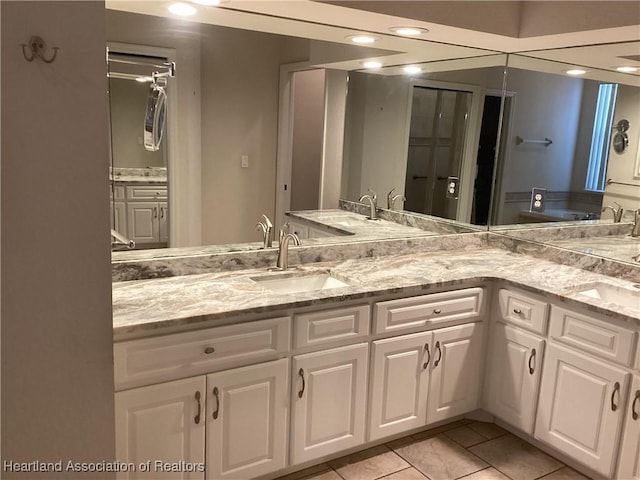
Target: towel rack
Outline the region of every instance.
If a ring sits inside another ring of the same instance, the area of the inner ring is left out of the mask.
[[[523,143],[538,144],[543,144],[546,148],[554,142],[550,139],[545,137],[545,140],[526,139],[519,136],[516,136],[515,141],[516,145],[519,145]]]
[[[612,184],[628,186],[635,187],[640,187],[640,184],[634,184],[622,182],[618,182],[611,179],[607,179],[606,182],[607,185],[611,185]]]

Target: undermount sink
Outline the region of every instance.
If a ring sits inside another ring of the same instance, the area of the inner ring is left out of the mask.
[[[597,282],[586,286],[576,291],[579,295],[621,305],[633,309],[640,310],[640,287],[636,290],[632,290],[601,282]]]
[[[308,292],[326,290],[348,286],[350,285],[326,272],[310,274],[306,272],[288,272],[277,275],[268,275],[257,277],[250,277],[251,280],[258,283],[263,287],[274,292],[281,293],[293,293]]]

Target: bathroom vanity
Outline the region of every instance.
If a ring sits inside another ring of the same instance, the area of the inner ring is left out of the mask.
[[[117,456],[121,462],[139,462],[152,458],[205,464],[205,472],[192,472],[188,478],[273,478],[365,447],[482,411],[493,414],[500,424],[596,478],[630,478],[640,451],[637,440],[640,361],[637,336],[640,329],[640,291],[631,282],[492,247],[487,232],[446,237],[428,237],[293,248],[295,270],[274,273],[255,261],[255,251],[232,254],[246,259],[243,267],[158,279],[113,283]],[[273,261],[266,250],[260,254]]]

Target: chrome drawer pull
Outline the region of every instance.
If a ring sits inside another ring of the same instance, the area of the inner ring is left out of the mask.
[[[214,387],[213,392],[212,392],[216,401],[216,408],[212,415],[214,420],[218,418],[219,414],[220,406],[219,391],[217,387]]]
[[[207,347],[204,349],[204,353],[208,355],[211,354],[213,354],[215,351],[214,347]]]
[[[199,424],[200,420],[201,412],[201,405],[200,398],[201,400],[201,395],[200,391],[196,391],[195,396],[195,398],[197,402],[198,410],[197,408],[197,413],[194,419],[195,424]]]
[[[435,315],[438,315],[442,313],[442,310],[440,309],[434,309],[433,312]]]
[[[640,390],[637,390],[635,393],[634,402],[633,400],[632,407],[632,416],[633,420],[637,420],[639,415],[638,414],[636,410],[636,404],[637,402],[640,398]]]
[[[301,398],[302,398],[304,393],[305,387],[304,369],[300,368],[298,373],[302,380],[302,386],[301,390],[298,393],[298,397]]]
[[[536,352],[535,348],[533,349],[532,349],[528,364],[529,366],[529,372],[532,376],[534,374],[535,370],[535,362]],[[532,367],[532,361],[534,362]]]
[[[428,343],[424,346],[427,355],[427,359],[425,363],[423,363],[423,369],[425,369],[426,370],[430,361],[431,355],[429,349],[429,345]]]
[[[522,314],[522,310],[518,308],[514,308],[513,311],[513,313],[517,315],[521,315]]]
[[[615,412],[618,408],[618,407],[615,403],[615,397],[616,393],[619,393],[620,389],[620,384],[619,382],[615,382],[613,390],[611,397],[611,410]]]
[[[437,360],[434,361],[434,367],[437,367],[440,362],[442,359],[442,351],[440,346],[440,342],[438,341],[435,346],[437,351],[439,355],[437,359]]]

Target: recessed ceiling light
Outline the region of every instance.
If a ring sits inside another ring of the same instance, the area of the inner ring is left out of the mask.
[[[563,72],[569,75],[575,75],[573,76],[583,75],[588,72],[582,69],[568,69],[570,70],[566,70]]]
[[[363,66],[368,69],[378,69],[382,67],[382,63],[378,61],[365,61],[364,63],[363,61]]]
[[[403,71],[408,74],[416,74],[421,72],[422,70],[419,66],[415,65],[408,65],[403,68]]]
[[[223,2],[220,0],[190,0],[194,3],[205,6],[217,6],[221,4]]]
[[[180,16],[188,16],[193,15],[197,12],[196,8],[188,4],[179,2],[180,3],[176,3],[169,5],[168,9],[172,14]]]
[[[368,44],[376,42],[379,38],[372,35],[364,34],[360,34],[356,35],[353,35],[346,38],[350,39],[350,40],[355,43],[362,44]]]
[[[620,72],[627,73],[632,73],[638,71],[638,69],[637,67],[627,66],[619,66],[621,67],[616,67],[616,70]]]
[[[424,33],[428,33],[428,30],[423,28],[417,27],[394,27],[390,29],[390,30],[399,35],[408,36],[417,36]]]

